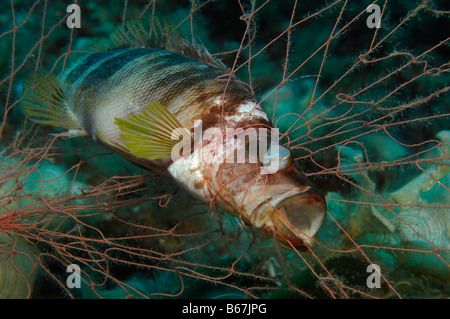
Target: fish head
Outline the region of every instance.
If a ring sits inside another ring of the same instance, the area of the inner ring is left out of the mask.
[[[231,159],[235,159],[234,154],[239,147],[244,150],[246,160],[228,161],[221,161],[221,153],[212,147],[222,146],[222,141],[219,137],[217,145],[212,143],[202,150],[207,154],[219,154],[216,158],[210,157],[209,161],[205,161],[204,175],[207,177],[202,180],[205,184],[202,189],[208,189],[216,204],[230,214],[240,219],[245,223],[263,230],[268,235],[288,248],[303,251],[307,251],[314,242],[314,238],[319,230],[324,220],[327,210],[325,198],[308,179],[295,161],[290,150],[279,144],[277,140],[268,144],[262,143],[267,135],[260,134],[257,141],[260,147],[252,149],[250,145],[250,139],[240,144],[229,143],[233,146],[225,151],[226,154],[232,154]]]
[[[303,173],[293,159],[290,151],[280,146],[279,156],[272,154],[268,151],[269,156],[279,161],[277,170],[269,174],[261,174],[259,183],[252,183],[247,191],[245,210],[250,224],[263,230],[269,236],[274,238],[288,248],[306,252],[314,242],[314,238],[319,230],[324,220],[327,210],[325,198],[321,192],[316,189]],[[262,162],[268,163],[267,158]]]

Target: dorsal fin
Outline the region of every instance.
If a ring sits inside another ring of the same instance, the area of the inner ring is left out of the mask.
[[[125,27],[119,26],[110,34],[109,42],[101,41],[94,43],[91,48],[94,51],[105,51],[126,48],[157,48],[184,55],[191,57],[197,60],[228,73],[228,68],[219,60],[211,56],[205,46],[201,44],[191,42],[182,37],[177,31],[175,25],[168,21],[156,15],[150,15],[145,18],[137,20],[129,20],[125,25]]]

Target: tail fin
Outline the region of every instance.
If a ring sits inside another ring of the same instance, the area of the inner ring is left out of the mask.
[[[63,128],[80,132],[84,131],[78,122],[76,117],[72,112],[68,106],[62,89],[59,82],[53,74],[46,74],[42,72],[38,72],[28,80],[26,85],[22,103],[22,108],[25,114],[34,122]]]

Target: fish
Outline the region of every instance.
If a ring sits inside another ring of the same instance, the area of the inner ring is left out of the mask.
[[[62,135],[68,137],[89,136],[98,144],[119,154],[137,166],[161,172],[174,180],[194,197],[206,203],[211,203],[246,224],[261,230],[287,248],[309,252],[327,212],[325,197],[308,179],[294,159],[291,151],[280,144],[271,122],[249,87],[241,81],[218,59],[212,56],[203,44],[183,38],[171,23],[159,18],[149,17],[147,19],[131,20],[111,33],[109,44],[101,43],[56,76],[51,73],[37,72],[27,84],[22,103],[23,112],[34,122],[66,129]],[[244,154],[243,160],[236,160],[239,154]]]

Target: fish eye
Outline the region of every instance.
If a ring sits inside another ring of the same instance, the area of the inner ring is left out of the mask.
[[[283,169],[289,167],[293,162],[293,158],[291,153],[288,149],[281,146],[279,147],[286,151],[284,153],[284,155],[280,150],[280,156],[279,161],[280,165],[280,169]],[[287,151],[287,155],[286,153]]]
[[[279,169],[284,169],[288,167],[293,163],[293,159],[290,150],[278,144],[275,148],[271,145],[268,150],[264,156],[263,160],[263,164],[264,166],[268,166],[272,164],[274,162],[278,162],[278,165]]]

